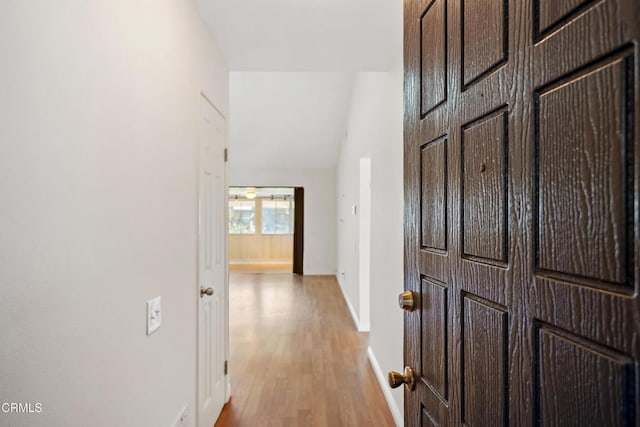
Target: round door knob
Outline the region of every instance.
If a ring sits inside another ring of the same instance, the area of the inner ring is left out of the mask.
[[[405,291],[399,295],[399,305],[403,310],[410,311],[408,312],[414,311],[415,307],[414,302],[414,292],[410,291]]]
[[[214,291],[212,287],[207,287],[209,288],[201,288],[200,291],[200,296],[201,298],[205,296],[205,295],[210,296],[214,295]]]
[[[389,384],[391,388],[396,388],[403,384],[404,384],[407,390],[411,391],[415,389],[415,378],[413,369],[409,367],[405,367],[404,374],[399,373],[395,371],[389,372],[388,377]]]

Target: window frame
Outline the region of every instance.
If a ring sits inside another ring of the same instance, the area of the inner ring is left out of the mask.
[[[240,236],[251,236],[260,234],[258,232],[261,226],[260,219],[258,204],[256,199],[250,200],[252,199],[230,197],[229,196],[227,205],[228,207],[228,211],[232,210],[231,202],[248,202],[253,204],[254,226],[254,230],[249,232],[233,232],[231,229],[231,216],[229,211],[228,228],[229,235]]]
[[[260,209],[260,234],[270,236],[285,236],[294,234],[294,204],[293,197],[288,197],[283,199],[275,198],[277,199],[265,198],[261,198]],[[275,227],[277,231],[277,211],[278,209],[277,202],[287,202],[289,211],[288,218],[288,232],[265,232],[263,227],[264,223],[263,220],[264,208],[263,201],[272,201],[276,202],[275,213]]]

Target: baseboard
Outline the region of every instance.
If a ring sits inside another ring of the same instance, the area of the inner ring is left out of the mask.
[[[398,407],[389,387],[386,377],[383,373],[371,347],[369,346],[367,351],[369,360],[383,393],[393,417],[397,427],[401,427],[404,425],[404,421],[399,407]]]
[[[359,320],[354,308],[351,303],[345,292],[343,287],[339,280],[336,278],[337,282],[342,294],[354,322],[355,327],[360,331]]]
[[[304,276],[336,276],[336,272],[329,272],[318,270],[304,270],[303,273]]]

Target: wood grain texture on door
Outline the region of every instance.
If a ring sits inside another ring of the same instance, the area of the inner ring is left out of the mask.
[[[632,0],[405,0],[405,133],[405,288],[418,294],[421,309],[405,313],[405,364],[414,368],[418,378],[416,390],[405,392],[405,424],[409,426],[640,426],[640,303],[638,298],[640,265],[640,146],[638,134],[640,2]]]

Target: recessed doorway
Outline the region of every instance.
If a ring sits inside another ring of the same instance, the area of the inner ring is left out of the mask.
[[[229,269],[234,270],[252,270],[302,273],[302,232],[303,193],[301,188],[289,187],[229,187]]]

